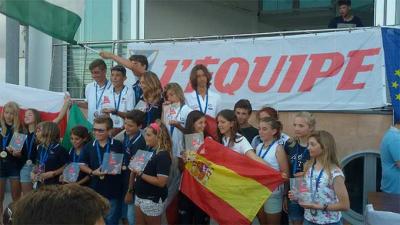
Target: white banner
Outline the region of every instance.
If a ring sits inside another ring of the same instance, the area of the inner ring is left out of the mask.
[[[221,94],[223,100],[222,107],[232,108],[236,101],[243,98],[248,99],[252,102],[254,108],[257,109],[265,105],[270,105],[280,110],[351,110],[381,107],[387,105],[383,49],[380,28],[316,34],[255,38],[235,40],[200,41],[167,43],[133,43],[128,45],[128,55],[137,54],[142,54],[148,57],[151,70],[158,74],[163,85],[173,81],[179,83],[186,93],[192,91],[189,82],[190,71],[195,64],[206,64],[213,76],[211,89]]]
[[[7,83],[0,83],[0,107],[4,106],[7,102],[12,101],[18,103],[21,109],[25,109],[32,108],[44,113],[57,114],[59,113],[64,103],[64,99],[65,93],[59,92],[55,92],[39,89],[24,86],[20,85],[16,85]]]

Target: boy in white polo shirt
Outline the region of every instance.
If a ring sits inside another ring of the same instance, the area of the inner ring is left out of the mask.
[[[96,59],[90,63],[89,67],[92,77],[94,81],[86,85],[85,92],[85,102],[77,102],[79,107],[88,109],[87,116],[89,122],[93,124],[93,119],[101,113],[101,102],[103,98],[105,91],[110,89],[112,85],[111,82],[106,79],[106,73],[107,67],[105,63],[102,59]]]
[[[120,132],[123,128],[124,122],[124,117],[126,116],[126,112],[133,109],[133,99],[134,97],[132,88],[130,88],[124,85],[124,81],[126,80],[126,69],[120,65],[116,65],[111,70],[111,80],[113,87],[105,93],[103,98],[102,105],[102,113],[110,115],[110,117],[113,121],[114,128],[112,132],[114,136]]]

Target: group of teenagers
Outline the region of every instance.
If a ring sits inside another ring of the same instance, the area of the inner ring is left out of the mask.
[[[271,107],[264,107],[256,112],[258,128],[251,126],[249,120],[252,113],[250,100],[242,99],[235,103],[234,109],[219,109],[222,100],[219,94],[210,90],[211,75],[206,66],[200,64],[193,67],[190,74],[190,84],[194,91],[185,95],[180,85],[176,83],[170,83],[163,87],[155,73],[148,71],[147,57],[140,55],[134,55],[126,59],[108,52],[100,52],[102,58],[115,60],[119,64],[112,67],[110,80],[106,79],[107,68],[103,59],[96,59],[89,66],[94,81],[86,85],[84,102],[76,102],[80,107],[87,108],[87,118],[93,125],[92,132],[83,126],[77,126],[71,129],[72,148],[66,150],[60,144],[60,132],[58,123],[66,112],[71,102],[67,97],[59,116],[53,121],[40,121],[40,115],[36,109],[26,109],[23,121],[20,121],[18,103],[12,102],[5,104],[0,116],[1,127],[0,164],[0,208],[4,199],[5,183],[6,179],[10,180],[12,197],[14,201],[24,194],[42,186],[63,183],[62,174],[65,166],[72,162],[80,163],[80,173],[77,183],[91,188],[108,200],[110,207],[104,218],[106,225],[117,224],[160,224],[167,207],[176,197],[178,202],[177,213],[178,224],[210,224],[210,217],[189,198],[180,192],[179,188],[182,171],[187,160],[184,139],[184,134],[203,133],[205,138],[211,138],[236,152],[268,166],[280,172],[286,182],[274,190],[257,215],[260,224],[280,224],[282,211],[287,212],[290,224],[342,224],[341,212],[349,209],[349,200],[344,181],[344,175],[337,160],[335,140],[329,132],[316,130],[316,120],[310,112],[298,112],[293,120],[294,136],[290,137],[282,132],[282,124],[279,120],[277,111]],[[289,178],[303,177],[311,191],[313,203],[306,203],[299,201],[290,189]],[[106,174],[102,172],[101,165],[105,153],[120,153],[124,155],[121,174]],[[142,172],[129,168],[129,162],[139,149],[154,153]],[[21,152],[16,151],[8,145],[14,132],[26,133],[28,136]],[[125,86],[126,68],[130,69],[138,80],[133,86]],[[180,105],[176,110],[162,111],[169,105]],[[42,168],[39,174],[36,168]]]

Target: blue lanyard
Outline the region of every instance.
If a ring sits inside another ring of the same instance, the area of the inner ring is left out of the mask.
[[[122,90],[121,90],[118,98],[118,102],[116,102],[115,97],[115,88],[113,88],[113,94],[114,104],[115,110],[119,111],[119,110],[121,99],[122,94],[125,88],[125,85]]]
[[[98,141],[96,140],[95,146],[97,153],[99,165],[100,167],[102,164],[102,156],[100,151],[100,147]],[[106,153],[109,153],[110,151],[110,144],[108,139],[106,146]]]
[[[40,165],[45,165],[48,159],[49,153],[51,150],[55,149],[58,145],[58,144],[54,146],[51,143],[47,149],[42,146],[42,148],[40,154],[40,160],[39,158]]]
[[[141,93],[141,89],[139,85],[139,81],[138,81],[133,85],[133,89],[135,93],[135,107],[141,98],[142,97]]]
[[[80,155],[77,155],[73,147],[71,147],[70,151],[69,155],[70,153],[70,157],[71,157],[73,162],[75,163],[79,161],[80,157]]]
[[[149,125],[151,121],[151,116],[152,118],[151,113],[151,111],[153,107],[151,106],[153,105],[148,104],[148,107],[151,107],[148,109],[146,109],[146,126],[147,126]]]
[[[125,132],[124,141],[124,146],[126,150],[125,150],[129,155],[128,151],[129,147],[134,145],[139,139],[141,136],[140,130],[139,132],[138,130],[138,134],[136,134],[135,138],[129,139],[128,135]]]
[[[268,147],[265,152],[262,156],[262,158],[261,155],[262,150],[263,152],[264,146],[265,145],[263,145],[258,154],[259,158],[260,156],[263,160],[264,158],[267,154],[272,146],[274,145],[277,140],[274,140]]]
[[[108,81],[107,79],[103,90],[101,93],[100,97],[98,99],[98,93],[97,95],[98,89],[98,85],[97,83],[95,84],[96,90],[96,94],[95,92],[96,96],[96,110],[99,108],[102,97],[104,93],[105,89],[107,89]]]
[[[172,137],[175,127],[176,126],[170,125],[170,133],[171,137]],[[179,111],[178,111],[176,116],[175,119],[175,121],[178,117],[184,105],[185,107],[185,105],[184,103],[182,106],[181,104]]]
[[[6,147],[8,139],[10,135],[11,131],[10,129],[7,129],[6,135],[2,138],[2,147],[5,152],[6,148]]]
[[[206,97],[206,101],[204,113],[203,111],[200,100],[199,95],[197,91],[196,92],[197,101],[199,106],[199,110],[205,114],[207,113],[208,105],[208,96],[209,98],[208,94],[208,90],[207,89]]]
[[[294,161],[293,166],[293,174],[295,174],[297,170],[298,166],[297,168],[298,164],[298,159],[299,153],[300,143],[297,143],[296,146],[296,152]],[[304,157],[304,154],[307,149],[308,148],[304,149],[302,153],[299,155],[303,155],[301,156]]]
[[[33,145],[35,141],[35,137],[33,133],[32,133],[30,142],[28,141],[29,137],[26,139],[25,143],[27,147],[28,152],[27,153],[27,159],[29,160],[31,156],[32,148],[33,150]]]
[[[315,189],[315,193],[313,190],[312,180],[313,180],[314,167],[315,167],[316,162],[315,160],[312,166],[310,180],[310,190],[312,194],[312,200],[315,201],[317,192],[318,192],[318,188],[319,188],[320,181],[322,177],[324,169],[321,169],[321,170],[316,180]]]

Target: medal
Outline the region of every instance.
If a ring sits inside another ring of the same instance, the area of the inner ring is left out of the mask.
[[[2,151],[0,154],[1,159],[2,158],[6,158],[8,154],[7,153],[6,151]]]
[[[94,116],[96,119],[99,115],[99,112],[97,111],[94,112]]]
[[[103,175],[98,177],[102,180],[104,180],[105,176]]]
[[[30,166],[31,164],[32,166],[32,160],[27,160],[26,163],[26,165]]]
[[[126,165],[122,166],[122,170],[126,170],[128,168],[125,166]]]

